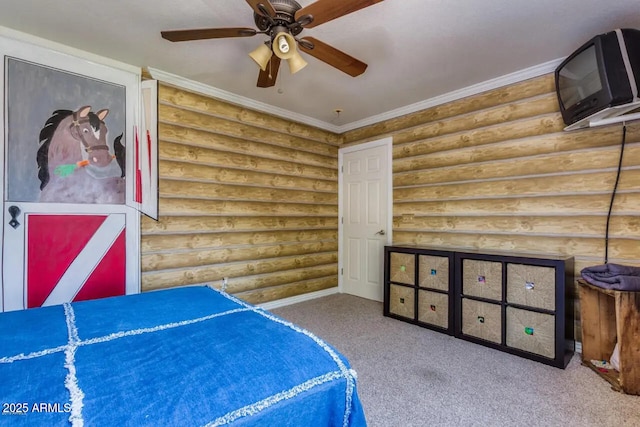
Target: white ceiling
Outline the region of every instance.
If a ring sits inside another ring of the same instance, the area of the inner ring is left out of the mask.
[[[464,94],[488,81],[503,82],[509,76],[530,76],[552,70],[557,63],[594,35],[617,28],[640,28],[640,2],[636,0],[387,0],[343,17],[303,31],[299,37],[312,36],[370,65],[363,75],[353,78],[303,53],[309,65],[293,76],[283,62],[276,86],[267,89],[255,87],[259,69],[248,54],[263,41],[265,36],[172,43],[160,38],[160,30],[220,27],[255,27],[252,8],[243,0],[1,0],[0,25],[15,30],[136,66],[147,67],[187,79],[199,85],[205,85],[240,102],[249,100],[252,106],[276,113],[290,112],[294,119],[336,131],[342,131],[405,113],[434,99],[445,99],[448,93]],[[297,0],[304,7],[315,0]]]

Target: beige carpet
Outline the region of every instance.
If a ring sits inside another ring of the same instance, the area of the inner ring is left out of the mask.
[[[347,357],[358,374],[358,391],[369,425],[373,427],[452,426],[640,426],[640,396],[630,396],[613,391],[608,384],[588,368],[581,365],[577,354],[567,368],[563,370],[471,343],[407,323],[383,317],[381,303],[343,294],[338,294],[273,310],[275,314],[306,328],[334,346]]]

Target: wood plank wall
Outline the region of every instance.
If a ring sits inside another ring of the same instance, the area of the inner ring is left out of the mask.
[[[259,303],[325,289],[337,286],[337,217],[338,207],[337,158],[339,137],[331,133],[252,111],[161,83],[159,90],[159,221],[143,218],[141,238],[142,291],[194,284],[211,284],[220,287],[224,277],[228,278],[228,291],[251,303]]]
[[[355,144],[388,136],[393,137],[394,245],[413,244],[420,246],[503,251],[574,256],[576,278],[582,268],[603,263],[605,251],[605,225],[618,164],[622,137],[622,124],[565,133],[555,94],[553,75],[550,74],[345,133],[344,144]],[[610,224],[609,262],[640,266],[640,123],[628,123],[623,166]],[[577,295],[574,283],[571,288],[576,299]]]
[[[142,220],[142,290],[202,283],[220,285],[223,277],[229,277],[228,290],[251,303],[260,303],[337,286],[337,147],[352,145],[389,136],[393,136],[394,243],[450,248],[575,256],[577,278],[582,268],[604,262],[605,225],[620,152],[622,124],[564,133],[550,74],[337,135],[253,111],[165,85],[160,86],[160,221]],[[622,171],[610,225],[609,262],[640,266],[640,122],[627,124],[627,140]]]

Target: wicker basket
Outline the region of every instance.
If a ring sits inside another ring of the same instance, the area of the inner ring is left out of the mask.
[[[511,307],[507,307],[506,318],[507,325],[506,330],[506,344],[511,347],[537,354],[550,358],[555,358],[555,319],[553,315],[524,310]]]
[[[447,294],[440,293],[422,290],[418,290],[418,321],[441,327],[446,329],[449,325],[448,319],[449,315],[449,299]]]
[[[415,255],[413,254],[400,253],[396,252],[390,252],[390,281],[393,282],[414,285],[415,283]]]
[[[394,285],[390,285],[389,312],[399,316],[405,317],[411,319],[415,319],[415,290],[404,286]]]
[[[501,305],[472,300],[463,297],[462,302],[462,333],[464,334],[500,344],[502,341]]]
[[[502,263],[482,260],[463,259],[462,266],[463,277],[462,280],[462,292],[464,295],[473,296],[496,300],[502,300]]]
[[[507,264],[507,302],[550,310],[555,310],[555,269],[552,267],[536,266],[516,264]]]
[[[419,286],[429,288],[447,291],[449,290],[449,258],[437,256],[419,255]]]

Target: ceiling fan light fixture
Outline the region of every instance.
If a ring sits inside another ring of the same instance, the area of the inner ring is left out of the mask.
[[[298,52],[296,51],[292,57],[287,60],[291,74],[295,74],[306,66],[308,65],[308,64]]]
[[[301,51],[353,77],[357,76],[365,72],[368,65],[335,48],[312,37],[295,38],[305,29],[317,26],[373,5],[384,0],[305,0],[311,3],[303,7],[295,0],[245,0],[253,11],[254,22],[258,29],[237,27],[208,28],[166,31],[161,31],[161,36],[172,42],[227,38],[250,37],[262,33],[270,38],[248,55],[259,65],[261,70],[258,76],[257,86],[264,88],[274,86],[282,60],[287,60],[292,74],[306,67],[307,63],[300,54]]]
[[[296,41],[292,35],[284,32],[279,32],[273,39],[272,47],[273,53],[281,59],[289,59],[294,56],[297,52],[296,47]]]
[[[262,71],[265,71],[268,64],[271,58],[273,53],[267,44],[261,44],[261,45],[249,54],[249,55],[260,67]]]

